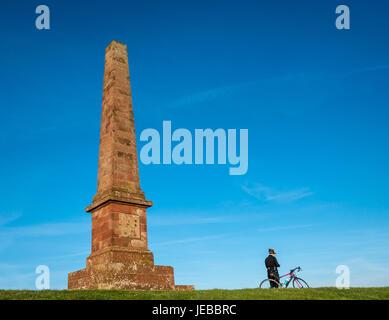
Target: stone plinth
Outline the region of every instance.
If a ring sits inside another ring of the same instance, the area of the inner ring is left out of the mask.
[[[87,268],[69,274],[69,289],[112,289],[121,290],[125,289],[136,290],[175,290],[174,277],[174,271],[172,267],[168,266],[158,266],[154,265],[153,254],[149,252],[130,250],[124,250],[119,247],[111,247],[90,255],[87,259]]]

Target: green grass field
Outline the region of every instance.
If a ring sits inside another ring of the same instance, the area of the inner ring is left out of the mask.
[[[340,300],[389,300],[389,287],[378,287],[376,288],[353,288],[340,290],[336,288],[289,289],[278,289],[274,290],[264,289],[219,290],[221,289],[209,290],[183,291],[148,291],[90,290],[86,291],[76,290],[72,291],[64,290],[31,291],[27,290],[0,290],[0,300],[67,300],[241,300]]]

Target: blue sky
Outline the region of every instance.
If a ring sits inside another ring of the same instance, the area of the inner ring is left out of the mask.
[[[352,286],[389,286],[389,196],[389,138],[388,116],[389,86],[388,4],[383,1],[216,1],[48,1],[3,1],[1,5],[0,34],[1,38],[0,65],[0,196],[0,288],[35,289],[35,268],[42,264],[50,267],[52,288],[66,288],[68,273],[85,267],[85,259],[90,252],[90,215],[83,211],[96,192],[98,149],[105,47],[114,39],[127,44],[137,136],[146,128],[162,129],[162,120],[171,120],[173,129],[249,129],[249,170],[244,176],[229,176],[228,165],[140,165],[142,188],[155,205],[148,210],[149,245],[157,264],[175,266],[176,284],[194,284],[198,289],[255,287],[265,276],[264,260],[269,247],[277,248],[281,274],[300,264],[303,269],[301,276],[314,286],[335,286],[337,265],[349,265]],[[40,4],[49,5],[51,12],[51,30],[38,31],[35,27],[35,8]],[[348,4],[351,11],[351,30],[336,30],[335,9],[338,4]],[[144,143],[138,142],[138,152]]]

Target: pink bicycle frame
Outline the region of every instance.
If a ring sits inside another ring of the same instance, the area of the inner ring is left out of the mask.
[[[288,283],[295,280],[299,288],[302,288],[303,287],[296,277],[295,276],[293,272],[290,272],[290,273],[280,276],[280,279],[287,276],[291,276],[291,281],[290,279]]]

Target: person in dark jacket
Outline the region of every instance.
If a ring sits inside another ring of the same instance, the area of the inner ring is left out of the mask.
[[[277,252],[273,249],[269,249],[269,255],[265,260],[265,265],[267,269],[268,277],[268,278],[276,281],[277,282],[270,281],[270,287],[273,288],[278,288],[278,284],[280,280],[279,274],[277,268],[280,267],[280,266],[275,256]]]

